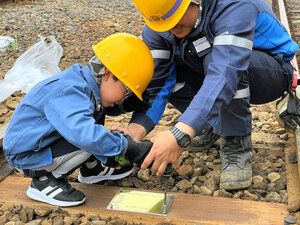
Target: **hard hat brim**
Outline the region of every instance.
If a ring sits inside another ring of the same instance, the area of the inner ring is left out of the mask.
[[[191,1],[189,0],[183,0],[182,4],[181,4],[173,15],[165,20],[161,19],[158,21],[151,21],[145,17],[144,16],[144,20],[147,26],[151,28],[153,30],[157,32],[165,32],[170,30],[178,23],[185,13]]]
[[[154,61],[149,48],[142,40],[133,35],[125,33],[115,33],[105,38],[97,44],[92,46],[94,52],[100,62],[115,76],[123,83],[141,100],[143,100],[142,94],[151,80],[153,75],[154,69]],[[139,66],[144,63],[143,67]],[[124,60],[128,60],[126,64]]]

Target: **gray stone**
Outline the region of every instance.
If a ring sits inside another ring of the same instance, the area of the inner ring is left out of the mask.
[[[260,199],[259,198],[257,195],[253,194],[246,190],[244,192],[244,197],[247,199],[256,201]]]
[[[31,221],[27,223],[25,224],[27,225],[41,225],[42,221],[42,219],[36,219]]]
[[[270,162],[269,161],[265,161],[267,162],[264,162],[260,164],[260,168],[261,170],[265,170],[271,167],[272,166]]]
[[[223,197],[232,198],[232,194],[223,189],[220,189],[218,193],[218,197]]]
[[[53,225],[64,225],[63,218],[62,216],[58,216],[54,218],[53,219]]]
[[[22,208],[19,213],[20,220],[25,223],[27,223],[28,222],[27,215],[24,208]]]
[[[283,128],[279,128],[275,130],[275,134],[282,135],[280,134],[285,134],[286,132],[287,131]]]
[[[41,207],[37,207],[34,211],[36,215],[43,217],[47,216],[51,213],[51,209],[47,207],[43,207],[39,206]]]
[[[202,194],[207,195],[211,195],[213,192],[205,186],[201,186],[200,189]]]
[[[104,221],[93,221],[92,224],[95,225],[106,225],[106,222]]]
[[[15,214],[10,220],[15,222],[20,221],[20,218],[18,214]]]
[[[254,184],[259,182],[263,182],[263,177],[258,175],[257,176],[253,176],[252,181]]]
[[[198,178],[199,177],[194,177],[190,180],[192,184],[195,184]]]
[[[110,221],[106,224],[109,225],[125,225],[128,223],[124,220],[120,219],[114,219]]]
[[[280,139],[287,141],[289,138],[289,134],[285,133],[286,134],[279,135]]]
[[[211,192],[212,194],[217,188],[217,183],[215,178],[211,177],[209,179],[204,182],[204,186],[206,186]]]
[[[288,202],[288,196],[286,190],[282,190],[284,191],[280,191],[281,201],[281,203],[287,204]]]
[[[242,194],[243,196],[243,191],[239,191],[235,193],[234,193],[232,197],[232,198],[237,199],[241,198]]]
[[[184,179],[180,181],[175,185],[180,189],[178,190],[186,191],[190,188],[192,187],[192,183],[189,181],[185,179]]]
[[[280,174],[276,173],[277,172],[273,172],[269,174],[268,175],[268,179],[271,183],[275,183],[276,181],[280,179]]]
[[[193,185],[193,192],[194,194],[198,194],[201,193],[201,190],[198,185]]]
[[[183,151],[181,154],[181,159],[183,160],[189,157],[189,151]]]
[[[284,218],[284,223],[285,221],[284,225],[295,224],[296,224],[297,220],[296,218],[291,216],[290,214],[289,216],[288,216]]]
[[[19,103],[17,101],[9,100],[7,102],[6,100],[6,105],[9,109],[14,110],[16,109]]]
[[[265,189],[266,191],[267,187],[267,183],[263,182],[257,182],[253,184],[253,189]]]
[[[9,221],[9,219],[11,216],[11,212],[8,211],[4,212],[5,213],[1,216],[0,217],[0,224],[4,224]]]
[[[73,218],[69,216],[64,217],[64,221],[63,219],[64,225],[72,225],[73,223]]]
[[[204,176],[198,176],[198,181],[203,182],[204,182],[208,179]]]
[[[180,166],[180,167],[177,172],[179,175],[185,177],[185,176],[189,176],[193,174],[193,169],[191,165],[184,165]]]
[[[148,169],[144,169],[146,170],[139,170],[137,174],[137,177],[146,182],[150,180],[151,179],[150,176],[150,170]]]
[[[266,201],[273,202],[275,202],[280,203],[281,201],[281,196],[276,192],[271,192],[265,197]]]
[[[202,169],[203,168],[195,168],[193,171],[193,175],[191,176],[196,177],[202,175],[201,173]]]

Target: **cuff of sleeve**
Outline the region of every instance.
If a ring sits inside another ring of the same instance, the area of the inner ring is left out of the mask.
[[[182,114],[181,117],[179,117],[178,121],[181,122],[182,122],[190,126],[195,130],[197,136],[201,134],[203,129],[209,129],[210,127],[208,123],[203,118],[199,117],[193,119],[187,116],[184,115],[186,114]]]
[[[144,113],[146,112],[134,112],[134,113],[130,121],[130,123],[135,123],[139,124],[145,128],[147,133],[147,134],[152,131],[155,125],[157,125]]]

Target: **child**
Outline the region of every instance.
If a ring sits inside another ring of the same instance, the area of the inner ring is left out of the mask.
[[[141,101],[143,93],[152,77],[154,65],[150,51],[143,41],[134,36],[123,33],[119,33],[108,36],[93,47],[96,57],[92,58],[88,66],[83,66],[76,64],[56,75],[37,84],[23,99],[14,113],[11,119],[3,141],[3,148],[9,163],[27,176],[32,177],[32,181],[27,191],[27,195],[32,199],[60,206],[71,206],[82,204],[86,197],[81,191],[75,189],[67,182],[66,177],[79,167],[86,162],[85,166],[98,169],[99,176],[104,177],[106,173],[113,177],[115,171],[116,179],[123,178],[131,173],[132,166],[125,167],[120,170],[116,170],[96,164],[92,165],[94,157],[105,165],[118,165],[112,162],[115,156],[124,156],[131,163],[141,163],[151,148],[151,142],[136,142],[118,132],[110,132],[103,126],[105,113],[105,109],[122,101],[126,93],[133,92]],[[88,179],[85,183],[93,183]]]

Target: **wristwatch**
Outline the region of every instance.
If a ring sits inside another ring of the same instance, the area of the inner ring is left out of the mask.
[[[176,140],[178,145],[183,148],[187,147],[188,143],[189,145],[191,141],[191,137],[187,134],[181,131],[181,130],[174,126],[175,127],[172,127],[170,131],[171,131],[171,132],[174,136]]]

